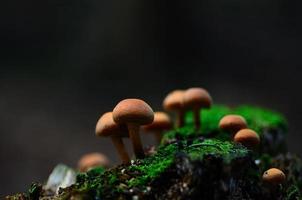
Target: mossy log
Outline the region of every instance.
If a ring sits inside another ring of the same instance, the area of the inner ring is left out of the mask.
[[[302,161],[297,156],[286,154],[285,137],[287,130],[286,120],[280,114],[260,108],[249,106],[243,106],[233,109],[223,106],[216,105],[210,110],[202,111],[202,130],[194,131],[192,113],[186,113],[185,126],[168,132],[164,135],[161,145],[153,152],[143,159],[133,160],[129,165],[119,165],[107,170],[96,168],[84,173],[79,173],[75,184],[69,187],[60,189],[58,194],[52,195],[43,190],[41,185],[33,184],[27,193],[7,197],[7,199],[83,199],[289,199],[297,199],[301,198],[300,192],[302,187]],[[246,118],[249,128],[254,129],[259,135],[262,141],[259,148],[255,151],[249,150],[243,146],[232,142],[229,134],[218,129],[218,122],[225,114],[239,114]],[[283,170],[287,176],[286,182],[283,186],[272,188],[263,183],[261,179],[263,172],[270,167],[278,167]]]

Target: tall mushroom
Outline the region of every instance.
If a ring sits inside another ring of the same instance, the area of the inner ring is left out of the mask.
[[[254,131],[250,129],[243,129],[241,130],[235,134],[234,139],[234,140],[236,143],[240,143],[246,147],[250,149],[254,149],[259,145],[260,141],[260,139],[257,133]]]
[[[175,112],[177,113],[176,126],[178,127],[182,127],[184,124],[184,101],[183,103],[184,97],[184,91],[182,90],[174,90],[167,95],[163,102],[163,106],[164,110],[169,111]]]
[[[113,118],[116,123],[121,124],[126,124],[128,128],[130,138],[133,146],[134,152],[137,158],[144,158],[144,152],[141,141],[139,133],[139,129],[141,125],[145,125],[150,124],[153,122],[154,118],[154,114],[152,108],[145,102],[139,99],[126,99],[121,101],[120,101],[116,106],[113,111]]]
[[[220,120],[219,124],[219,128],[228,132],[229,132],[234,136],[239,130],[247,128],[247,123],[245,119],[242,116],[238,115],[226,115]]]
[[[95,132],[97,136],[106,137],[110,137],[123,163],[125,164],[130,162],[130,160],[127,152],[126,152],[124,144],[122,140],[122,137],[128,137],[128,131],[126,126],[119,125],[114,122],[113,119],[112,112],[108,112],[102,115],[97,123]]]
[[[143,126],[143,129],[148,132],[149,131],[154,133],[155,138],[158,144],[159,142],[160,144],[162,137],[162,132],[166,130],[168,130],[172,128],[172,123],[169,117],[166,113],[162,112],[155,112],[154,115],[154,119],[153,123],[152,123],[148,125]]]
[[[108,168],[110,164],[109,160],[104,154],[98,153],[94,152],[96,153],[91,153],[83,155],[78,162],[78,167],[79,171],[83,172],[87,171],[92,168],[100,166],[101,167]]]
[[[201,88],[190,88],[184,92],[184,106],[193,110],[195,126],[196,130],[199,130],[201,127],[201,116],[200,114],[202,109],[205,108],[210,108],[212,103],[212,99],[208,92],[205,89]]]

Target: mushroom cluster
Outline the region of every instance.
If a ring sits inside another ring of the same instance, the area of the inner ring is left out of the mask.
[[[140,127],[144,125],[149,125],[153,123],[154,117],[154,113],[151,107],[147,103],[142,100],[138,99],[126,99],[119,102],[115,107],[112,112],[107,112],[101,116],[97,123],[95,132],[97,136],[106,137],[110,137],[123,163],[126,164],[130,162],[130,159],[123,142],[122,138],[130,138],[132,145],[136,158],[144,158],[145,154],[143,148],[140,136]]]
[[[186,111],[191,110],[193,111],[194,118],[194,122],[196,131],[200,131],[201,127],[201,113],[202,109],[210,108],[212,104],[212,99],[209,93],[203,88],[198,87],[194,87],[186,90],[175,90],[168,94],[164,100],[163,103],[163,108],[167,111],[172,111],[177,113],[176,127],[182,127],[184,124],[184,115]]]
[[[147,103],[140,99],[124,99],[115,106],[112,112],[108,112],[102,115],[97,123],[95,132],[97,136],[106,137],[110,137],[123,163],[126,164],[130,162],[130,158],[127,152],[124,144],[122,138],[130,138],[135,157],[141,159],[145,157],[145,154],[140,135],[140,129],[142,128],[144,132],[149,132],[153,133],[158,145],[161,141],[163,132],[172,128],[172,122],[169,116],[163,112],[154,112],[150,106]],[[177,113],[176,118],[176,127],[182,127],[185,123],[185,113],[190,110],[193,112],[194,125],[197,132],[200,132],[201,128],[201,113],[203,109],[211,108],[212,103],[212,99],[209,93],[203,88],[194,87],[186,90],[175,90],[169,93],[165,98],[163,102],[163,107],[165,111]],[[260,138],[256,132],[248,128],[247,122],[242,116],[233,114],[224,116],[220,121],[218,126],[222,130],[229,132],[235,143],[240,143],[244,146],[250,149],[254,149],[260,144]]]
[[[112,142],[116,149],[122,162],[126,164],[130,162],[130,159],[123,142],[122,138],[130,138],[135,156],[141,159],[145,157],[145,153],[143,147],[140,135],[140,126],[146,132],[152,132],[158,144],[161,142],[163,132],[172,128],[172,122],[169,116],[163,112],[154,112],[150,106],[147,103],[140,99],[124,99],[115,106],[112,112],[107,112],[101,116],[97,123],[95,132],[97,136],[104,137],[110,137]],[[190,88],[186,90],[175,90],[167,95],[163,102],[163,110],[176,112],[177,114],[176,126],[180,127],[184,125],[184,115],[187,110],[192,110],[194,114],[194,121],[196,130],[199,130],[201,126],[201,117],[200,113],[203,108],[210,108],[212,103],[212,98],[206,90],[202,88]]]
[[[239,143],[250,149],[254,149],[259,145],[260,141],[258,134],[254,131],[248,128],[247,122],[246,122],[245,118],[239,115],[229,114],[231,115],[227,115],[222,118],[221,119],[219,123],[219,128],[230,133],[233,138],[234,142]]]

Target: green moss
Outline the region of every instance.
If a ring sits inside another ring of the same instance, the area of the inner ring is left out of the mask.
[[[174,144],[173,144],[162,147],[161,147],[155,155],[146,158],[142,160],[139,164],[130,166],[129,169],[130,172],[137,171],[140,175],[140,176],[130,179],[127,183],[129,187],[139,186],[140,185],[144,185],[149,181],[157,177],[170,166],[173,162],[174,156],[177,151],[178,147]]]
[[[236,114],[242,115],[247,121],[249,127],[254,130],[261,134],[264,129],[271,129],[276,128],[284,130],[285,133],[287,129],[287,122],[285,118],[280,114],[276,112],[266,109],[253,106],[241,106],[239,107],[238,107],[234,110]]]
[[[192,112],[187,112],[185,118],[185,127],[183,127],[167,132],[164,137],[163,141],[170,140],[177,137],[184,139],[192,137],[196,137],[196,134],[206,136],[215,133],[215,139],[228,140],[229,138],[229,134],[219,129],[218,126],[220,119],[224,116],[230,114],[235,114],[242,115],[246,120],[248,124],[248,127],[254,130],[261,136],[264,130],[269,129],[282,129],[285,133],[287,128],[287,123],[283,116],[278,113],[265,109],[253,106],[242,106],[232,109],[228,107],[220,105],[215,105],[210,109],[205,109],[201,111],[201,122],[202,126],[200,131],[196,133],[194,130],[194,125],[193,116]]]
[[[244,147],[240,145],[236,145],[233,143],[225,141],[224,142],[219,140],[213,139],[208,139],[210,140],[205,140],[202,142],[198,142],[198,140],[195,140],[192,145],[189,145],[185,150],[185,152],[189,155],[192,160],[202,160],[204,155],[212,155],[223,158],[224,162],[228,163],[235,158],[243,157],[247,155],[249,151]]]
[[[86,173],[82,173],[77,176],[77,183],[71,188],[72,192],[68,191],[65,194],[90,194],[91,196],[104,197],[104,194],[110,194],[110,196],[114,196],[128,189],[135,187],[143,189],[147,187],[151,182],[157,178],[169,168],[173,165],[177,153],[182,153],[187,155],[192,160],[202,160],[205,155],[213,155],[221,158],[224,162],[229,163],[234,158],[243,157],[248,155],[249,151],[242,146],[230,142],[213,139],[209,139],[201,141],[200,139],[195,139],[189,142],[184,141],[159,147],[157,153],[144,159],[135,161],[130,166],[120,166],[106,171],[98,169],[92,170]],[[70,196],[65,196],[63,191],[62,196],[64,200],[70,198]]]

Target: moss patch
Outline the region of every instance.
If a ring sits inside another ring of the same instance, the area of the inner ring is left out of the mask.
[[[122,170],[118,167],[105,172],[102,170],[94,170],[87,173],[81,174],[78,175],[77,182],[72,188],[67,190],[69,192],[62,192],[61,197],[70,198],[70,196],[67,197],[66,194],[89,194],[92,196],[104,197],[103,194],[109,194],[110,190],[110,196],[114,196],[121,192],[128,190],[134,187],[144,189],[154,180],[170,167],[174,162],[176,153],[184,153],[192,160],[202,160],[205,155],[213,155],[216,157],[220,157],[225,163],[229,163],[233,159],[247,156],[249,152],[246,148],[226,141],[224,142],[219,140],[211,139],[204,140],[197,139],[190,141],[182,141],[178,143],[170,144],[159,148],[156,154],[141,160],[137,160],[129,166],[123,166]]]
[[[230,114],[237,114],[243,116],[246,120],[248,124],[248,127],[254,130],[261,136],[264,131],[268,129],[280,129],[286,132],[287,128],[287,122],[284,117],[280,114],[276,112],[261,108],[253,106],[243,106],[232,108],[225,106],[219,105],[215,105],[210,109],[205,109],[201,111],[201,129],[197,133],[194,129],[193,112],[187,112],[185,118],[185,127],[180,128],[167,132],[164,137],[163,141],[172,139],[177,138],[184,139],[194,137],[197,135],[209,136],[207,135],[215,134],[215,138],[223,140],[229,140],[229,134],[219,129],[218,126],[220,119],[224,116]]]

